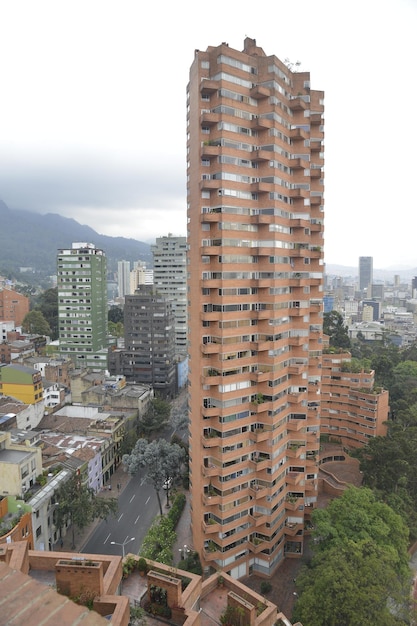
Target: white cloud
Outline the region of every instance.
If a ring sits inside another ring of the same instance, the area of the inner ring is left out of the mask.
[[[415,38],[417,7],[413,0],[376,0],[343,2],[301,0],[295,4],[281,0],[266,0],[259,11],[248,1],[221,4],[221,10],[194,0],[164,1],[140,4],[137,0],[36,0],[3,3],[0,12],[1,33],[0,40],[2,99],[0,126],[0,196],[10,207],[62,213],[105,233],[151,240],[169,231],[185,235],[186,186],[185,179],[185,90],[195,49],[226,42],[241,50],[245,36],[254,37],[267,54],[302,61],[301,69],[311,72],[312,87],[326,91],[325,176],[326,222],[325,261],[356,264],[359,255],[373,255],[375,267],[417,261],[412,228],[403,228],[413,217],[412,187],[414,176],[413,152],[417,137],[415,125],[408,121],[417,93],[412,70],[416,60]]]

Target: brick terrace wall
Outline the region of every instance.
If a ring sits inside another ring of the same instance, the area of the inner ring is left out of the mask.
[[[130,621],[130,608],[129,599],[125,596],[102,596],[100,599],[94,600],[93,607],[94,611],[95,611],[102,616],[112,615],[111,623],[118,626],[128,626]]]
[[[164,589],[167,591],[167,603],[169,607],[181,606],[181,597],[182,587],[181,580],[177,578],[156,572],[152,570],[147,573],[148,579],[148,597],[150,601],[150,586],[155,585]]]
[[[8,511],[8,502],[7,497],[2,497],[0,500],[0,519],[7,515]]]
[[[70,561],[62,559],[55,564],[55,572],[57,589],[62,593],[74,597],[87,592],[91,598],[103,595],[103,563],[96,561],[92,562],[95,564],[88,565],[84,562]]]
[[[201,576],[182,570],[175,568],[175,573],[173,579],[175,576],[188,578],[190,582],[186,588],[182,591],[180,601],[178,605],[186,610],[189,619],[195,620],[191,615],[193,611],[191,610],[196,604],[201,596],[202,584],[202,580]],[[146,559],[149,570],[159,571],[163,572],[166,576],[170,577],[172,572],[172,567],[161,563]],[[135,555],[129,555],[127,556],[135,556],[136,560],[140,559]]]
[[[18,570],[27,575],[29,571],[29,555],[28,542],[24,541],[18,541],[7,545],[7,552],[11,555],[7,558],[6,556],[6,561],[11,568]]]
[[[266,607],[259,616],[256,617],[255,626],[273,626],[277,619],[277,609],[276,605],[269,601],[259,594],[253,591],[227,574],[221,572],[220,574],[223,578],[225,588],[234,593],[249,603],[253,603],[255,607],[259,604],[262,604]],[[203,582],[201,597],[204,598],[217,587],[219,574],[215,573]]]
[[[245,600],[234,592],[230,590],[227,595],[227,602],[228,606],[229,606],[243,610],[244,614],[243,620],[245,624],[249,624],[250,626],[254,626],[255,621],[256,617],[256,610],[255,606],[251,603]]]

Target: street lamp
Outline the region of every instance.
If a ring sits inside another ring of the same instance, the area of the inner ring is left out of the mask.
[[[109,542],[113,545],[117,545],[122,547],[122,551],[123,559],[125,556],[125,546],[130,542],[135,540],[135,537],[131,537],[133,538],[126,538],[123,543],[119,543],[114,541]]]
[[[185,543],[182,549],[181,547],[179,550],[179,551],[181,554],[184,561],[187,557],[187,556],[191,551]]]

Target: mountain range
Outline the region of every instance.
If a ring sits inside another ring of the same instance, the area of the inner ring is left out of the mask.
[[[109,272],[116,271],[118,260],[126,260],[132,263],[139,260],[145,261],[150,268],[154,264],[150,244],[129,238],[105,236],[97,233],[93,228],[79,223],[73,219],[50,213],[44,215],[24,210],[10,209],[0,198],[0,275],[19,277],[21,268],[33,268],[34,272],[47,276],[55,274],[57,249],[70,247],[73,242],[84,242],[91,243],[106,252]],[[410,281],[417,273],[417,268],[393,267],[383,269],[374,269],[374,280],[393,281],[394,275],[398,273],[403,281]],[[326,274],[331,275],[353,277],[358,276],[358,267],[338,265],[326,263]]]
[[[19,277],[21,268],[32,268],[35,272],[45,276],[56,274],[56,257],[58,248],[70,248],[73,242],[80,242],[93,243],[96,247],[105,251],[110,271],[116,271],[118,260],[126,260],[132,262],[140,260],[145,261],[150,268],[153,262],[150,244],[128,238],[101,235],[89,226],[83,225],[74,220],[50,213],[43,215],[25,210],[10,209],[0,198],[0,275]]]

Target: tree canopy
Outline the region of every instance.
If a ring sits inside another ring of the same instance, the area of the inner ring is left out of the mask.
[[[138,430],[145,437],[149,437],[161,430],[168,424],[171,408],[169,402],[160,398],[156,397],[151,400],[148,410],[139,420]]]
[[[58,325],[58,288],[52,288],[46,290],[39,295],[36,306],[34,308],[42,313],[45,319],[48,323],[51,330],[51,339],[53,340],[57,339],[59,334]]]
[[[324,314],[323,321],[323,332],[330,337],[329,342],[331,346],[339,348],[349,349],[351,345],[350,339],[349,338],[347,326],[344,324],[342,315],[336,311],[332,311]]]
[[[401,516],[385,503],[380,501],[370,489],[351,487],[329,504],[327,508],[314,511],[312,518],[314,526],[313,558],[308,566],[303,569],[297,579],[299,594],[293,617],[310,626],[366,626],[403,624],[402,618],[407,614],[411,575],[408,563],[408,530]]]
[[[106,519],[111,515],[116,513],[118,508],[117,499],[113,498],[104,498],[97,496],[93,489],[81,483],[79,476],[73,475],[68,481],[61,485],[57,492],[57,498],[58,504],[55,512],[56,524],[58,528],[72,524],[72,544],[74,547],[75,539],[75,527],[81,530],[96,519]]]
[[[137,440],[136,444],[131,453],[123,456],[123,462],[130,474],[137,474],[142,467],[145,471],[145,480],[154,487],[157,497],[161,516],[163,515],[160,495],[160,491],[163,487],[164,483],[169,479],[174,479],[181,474],[181,467],[185,458],[185,452],[183,448],[176,444],[171,444],[164,439],[160,439],[149,442],[146,439],[142,438]],[[169,488],[166,490],[168,503],[169,492]]]
[[[22,330],[27,333],[33,334],[37,334],[47,336],[51,336],[51,329],[47,321],[43,315],[41,311],[35,309],[26,314],[22,322]]]
[[[111,322],[115,324],[121,323],[123,326],[124,320],[124,312],[122,308],[118,306],[111,306],[108,310],[108,321]]]

